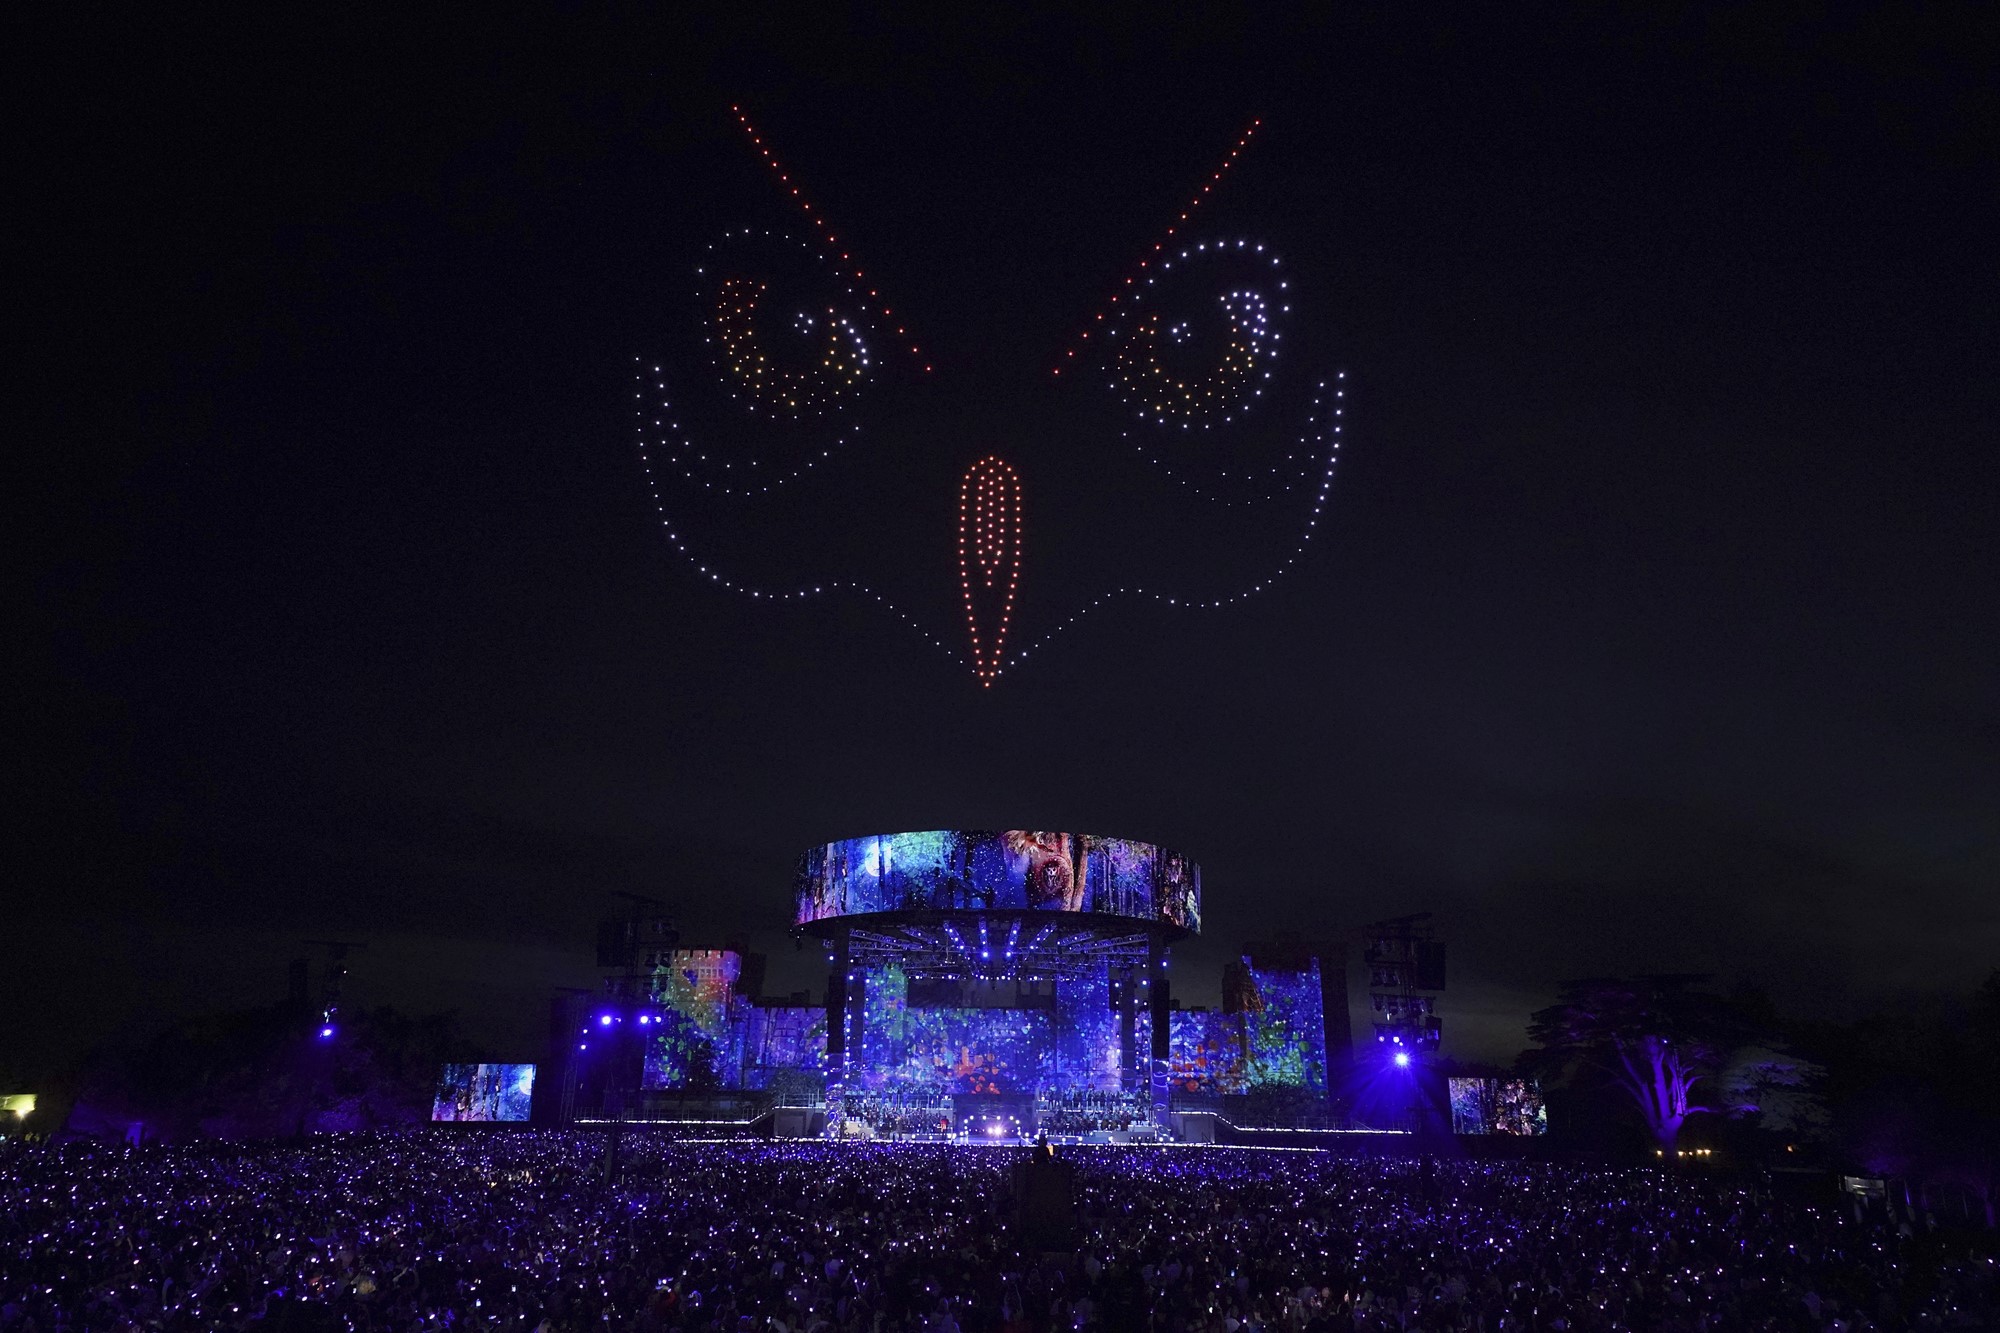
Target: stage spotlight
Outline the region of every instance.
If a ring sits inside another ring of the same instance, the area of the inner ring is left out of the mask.
[[[614,1021],[613,1015],[609,1013],[604,1013],[599,1016],[599,1020],[600,1026],[607,1027],[611,1026]]]
[[[335,1028],[331,1025],[326,1025],[321,1028],[318,1033],[319,1038],[323,1040],[330,1040],[335,1034]]]
[[[1399,1068],[1408,1068],[1411,1062],[1410,1056],[1407,1051],[1397,1051],[1393,1057],[1395,1065]]]

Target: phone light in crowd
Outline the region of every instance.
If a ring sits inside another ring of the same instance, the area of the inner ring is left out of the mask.
[[[1409,1068],[1411,1061],[1408,1051],[1399,1051],[1394,1054],[1393,1061],[1396,1067],[1401,1068]]]
[[[604,1013],[599,1016],[599,1024],[603,1027],[608,1027],[612,1025],[614,1021],[614,1016],[609,1013]]]
[[[330,1040],[335,1034],[335,1028],[331,1025],[325,1025],[318,1031],[318,1037],[322,1040]]]

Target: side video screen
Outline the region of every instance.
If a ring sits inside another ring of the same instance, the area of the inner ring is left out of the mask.
[[[442,1066],[431,1116],[433,1121],[526,1122],[529,1118],[536,1068],[535,1064],[447,1064]]]

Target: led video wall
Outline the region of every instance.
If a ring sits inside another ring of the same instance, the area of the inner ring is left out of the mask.
[[[1171,1013],[1169,1079],[1175,1090],[1211,1095],[1234,1095],[1246,1091],[1248,1085],[1244,1015],[1189,1010]]]
[[[1327,1058],[1321,973],[1316,959],[1300,970],[1246,969],[1252,986],[1243,1015],[1247,1053],[1245,1076],[1246,1091],[1266,1087],[1299,1088],[1319,1096],[1327,1092]]]
[[[1000,1095],[1030,1094],[1047,1089],[1117,1090],[1123,1080],[1119,1015],[1112,1009],[1108,969],[1063,983],[1051,1004],[1020,1009],[911,1003],[910,983],[900,966],[856,970],[847,1071],[848,1086],[859,1090]],[[763,1089],[782,1084],[788,1075],[818,1075],[826,1069],[826,1014],[821,1006],[753,1006],[732,995],[733,954],[704,968],[678,966],[659,975],[646,1044],[645,1087],[666,1089]],[[1150,1021],[1143,1006],[1135,1012],[1133,1043],[1136,1060],[1150,1047]]]
[[[1119,1016],[1112,1008],[1109,969],[1104,967],[1086,977],[1063,982],[1057,989],[1055,1013],[1058,1034],[1049,1067],[1050,1082],[1059,1089],[1110,1091],[1120,1088],[1122,1061]],[[1135,1014],[1135,1055],[1150,1051],[1151,1024],[1143,1007]]]
[[[654,1011],[646,1016],[642,1086],[649,1089],[714,1089],[742,1087],[743,1044],[748,1006],[735,991],[742,961],[735,952],[719,950],[675,950],[664,964],[654,969],[650,981]]]
[[[892,965],[860,974],[859,1047],[849,1065],[849,1085],[871,1091],[920,1088],[937,1092],[981,1094],[1030,1094],[1040,1086],[1050,1062],[1055,1027],[1047,1010],[923,1007],[908,1004],[908,981],[901,967]]]
[[[801,859],[796,882],[796,923],[804,924],[846,915],[902,911],[1043,910],[1110,914],[1161,922],[1193,931],[1200,929],[1200,870],[1182,854],[1146,843],[1086,834],[1021,831],[925,831],[871,836],[834,842],[808,851]]]
[[[536,1068],[535,1064],[446,1064],[441,1067],[431,1118],[435,1122],[462,1121],[485,1122],[526,1122],[529,1118]]]
[[[824,1007],[815,1005],[755,1007],[748,1010],[744,1048],[745,1075],[760,1070],[823,1068],[826,1048],[826,1023]]]
[[[1015,1008],[912,1002],[910,981],[901,966],[856,969],[846,1072],[848,1087],[866,1091],[1014,1095],[1067,1090],[1115,1090],[1126,1082],[1119,1014],[1112,1006],[1109,969],[1062,982],[1051,1003]],[[822,1006],[755,1006],[735,993],[741,960],[727,951],[678,951],[652,977],[653,1005],[645,1029],[644,1087],[687,1090],[762,1089],[826,1070],[826,1016]],[[1315,963],[1301,970],[1248,969],[1242,1012],[1175,1011],[1170,1017],[1169,1078],[1175,1088],[1192,1093],[1234,1095],[1266,1089],[1293,1089],[1324,1096],[1327,1084],[1325,1031],[1319,971]],[[1143,1004],[1134,1013],[1133,1075],[1143,1073],[1151,1045],[1151,1019]]]
[[[1453,1133],[1467,1135],[1501,1134],[1527,1136],[1546,1134],[1548,1129],[1546,1105],[1538,1085],[1534,1081],[1514,1079],[1452,1077],[1448,1081]]]

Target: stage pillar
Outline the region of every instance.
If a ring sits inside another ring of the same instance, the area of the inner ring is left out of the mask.
[[[1140,1086],[1136,1032],[1136,1010],[1141,992],[1135,970],[1128,964],[1119,971],[1113,985],[1118,1010],[1119,1030],[1119,1087],[1121,1092],[1131,1093]]]
[[[851,964],[848,932],[843,927],[828,942],[830,960],[825,1003],[826,1013],[825,1126],[829,1136],[840,1133],[847,1069],[847,1008],[851,988],[848,979]]]
[[[1152,1122],[1163,1127],[1169,1122],[1168,1081],[1171,1032],[1170,987],[1166,966],[1168,956],[1165,944],[1155,935],[1149,943],[1147,968],[1150,1029],[1148,1072],[1145,1086]]]

